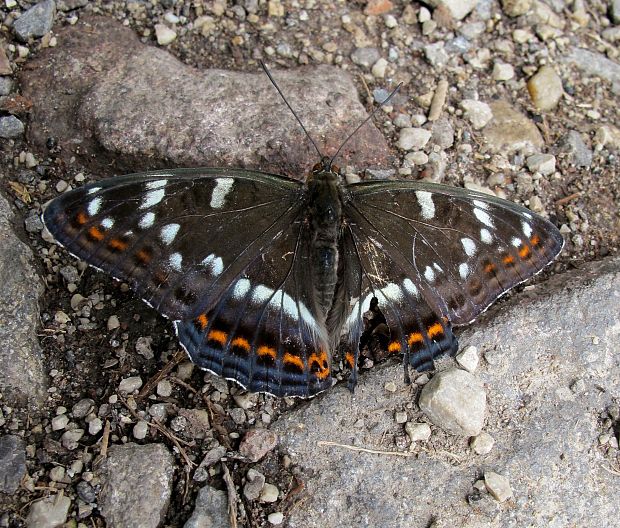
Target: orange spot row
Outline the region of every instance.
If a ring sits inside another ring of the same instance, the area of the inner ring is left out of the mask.
[[[208,340],[214,341],[220,343],[221,346],[224,346],[226,342],[228,336],[226,332],[219,330],[214,329],[210,331],[207,337]]]
[[[327,354],[324,350],[320,350],[318,354],[316,353],[311,354],[308,360],[309,364],[311,368],[319,379],[324,379],[328,377],[329,373],[329,368],[327,360]]]
[[[424,339],[422,333],[418,332],[413,332],[409,335],[408,340],[408,344],[410,347],[415,343],[423,343]]]
[[[88,234],[90,238],[94,240],[99,241],[103,240],[105,236],[104,232],[102,230],[95,226],[88,228]]]
[[[294,355],[286,351],[283,357],[283,362],[286,364],[292,365],[296,366],[299,370],[303,371],[304,369],[304,363],[302,359],[298,356]]]
[[[118,251],[123,251],[127,248],[128,244],[127,242],[118,238],[111,238],[113,239],[109,240],[108,245],[111,249]]]
[[[275,349],[275,348],[264,345],[263,345],[258,348],[257,352],[259,357],[269,357],[273,360],[277,359],[276,358],[277,353]]]
[[[201,330],[205,329],[208,323],[208,319],[205,313],[201,313],[196,319],[196,323],[200,326]]]
[[[354,356],[350,351],[345,354],[345,359],[350,368],[353,369],[354,367],[355,359],[354,361]]]
[[[432,339],[438,335],[440,335],[444,333],[442,325],[438,322],[437,322],[428,327],[427,329],[428,337]]]
[[[76,216],[76,220],[77,224],[81,226],[87,223],[88,219],[88,217],[83,211],[79,211]]]
[[[246,339],[242,337],[237,337],[232,340],[231,345],[231,346],[240,348],[246,351],[246,352],[250,352],[251,348],[250,344],[247,339]]]
[[[398,353],[400,352],[402,347],[401,346],[400,342],[396,341],[394,341],[388,344],[388,353]]]

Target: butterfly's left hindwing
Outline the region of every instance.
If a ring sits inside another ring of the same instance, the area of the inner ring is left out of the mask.
[[[303,185],[293,180],[253,171],[221,169],[190,169],[171,171],[162,171],[112,178],[67,192],[48,204],[43,215],[44,224],[58,242],[79,258],[129,284],[144,300],[174,321],[181,342],[197,365],[237,381],[251,390],[268,392],[279,396],[292,395],[310,396],[332,384],[324,323],[314,315],[311,285],[300,279],[309,264],[303,249],[309,246],[303,220],[305,205]]]

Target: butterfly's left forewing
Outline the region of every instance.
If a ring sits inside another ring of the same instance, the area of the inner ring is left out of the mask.
[[[235,380],[254,391],[263,391],[278,395],[311,395],[331,385],[324,324],[313,314],[312,293],[307,281],[300,280],[300,273],[308,264],[298,247],[305,234],[303,221],[305,208],[303,185],[293,180],[253,171],[222,169],[185,169],[172,171],[159,171],[112,178],[67,192],[48,204],[43,215],[44,223],[55,239],[77,257],[127,283],[146,301],[175,322],[181,342],[198,365]]]
[[[536,273],[554,259],[563,246],[563,238],[555,226],[521,206],[480,193],[422,182],[395,181],[362,183],[349,186],[344,212],[354,251],[346,252],[360,269],[358,294],[359,302],[353,304],[345,329],[359,333],[360,314],[367,310],[373,296],[377,297],[394,335],[388,351],[410,353],[411,364],[428,368],[438,353],[455,349],[456,343],[451,332],[451,326],[469,323],[503,293]],[[352,335],[349,345],[354,346],[359,337]]]

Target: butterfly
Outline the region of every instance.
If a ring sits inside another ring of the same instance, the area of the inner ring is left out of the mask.
[[[200,168],[153,171],[109,178],[65,192],[47,205],[41,218],[57,242],[78,258],[130,285],[147,303],[173,322],[179,341],[195,365],[241,384],[246,390],[281,396],[312,396],[333,386],[332,353],[340,345],[345,347],[345,360],[351,370],[348,386],[355,387],[365,315],[369,310],[379,311],[389,330],[385,345],[388,355],[403,355],[405,369],[429,370],[439,354],[456,352],[457,342],[452,327],[469,323],[502,294],[540,271],[560,253],[564,238],[551,222],[516,204],[483,193],[420,181],[365,181],[347,185],[331,158],[322,157],[303,182],[259,171],[228,168]]]

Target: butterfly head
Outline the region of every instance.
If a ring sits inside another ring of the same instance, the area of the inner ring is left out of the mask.
[[[320,162],[316,163],[311,170],[310,179],[314,179],[319,178],[328,174],[334,176],[340,176],[340,168],[336,165],[332,163],[332,158],[323,155]]]

